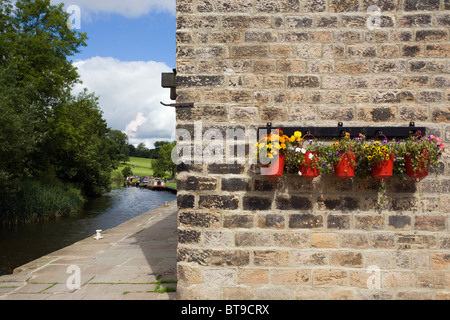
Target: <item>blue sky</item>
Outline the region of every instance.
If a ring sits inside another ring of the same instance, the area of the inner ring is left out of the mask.
[[[175,56],[176,52],[175,33],[175,18],[173,14],[166,12],[151,13],[135,18],[128,18],[119,14],[107,14],[98,17],[91,21],[82,21],[80,32],[86,32],[89,38],[87,42],[88,46],[83,48],[81,53],[76,55],[73,59],[88,59],[95,56],[109,57],[113,57],[123,61],[146,61],[151,60],[165,63],[170,67],[175,68]]]
[[[110,127],[127,133],[130,143],[136,144],[143,142],[151,149],[156,140],[175,140],[175,110],[162,106],[159,101],[171,103],[169,89],[161,88],[161,73],[170,71],[176,67],[176,53],[175,30],[176,26],[175,9],[175,0],[51,0],[52,4],[63,3],[66,9],[71,5],[79,8],[80,32],[88,33],[87,47],[82,47],[81,52],[69,58],[78,69],[82,83],[74,88],[74,94],[86,88],[97,95],[105,119]]]

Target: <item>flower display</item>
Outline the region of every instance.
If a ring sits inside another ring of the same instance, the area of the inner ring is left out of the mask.
[[[285,154],[287,146],[286,145],[289,139],[286,135],[283,134],[282,130],[279,129],[261,137],[259,142],[254,145],[257,149],[257,155],[258,160],[262,160],[263,165],[266,169],[262,171],[265,175],[277,177],[282,175],[285,165]]]
[[[428,175],[428,172],[430,167],[436,172],[441,162],[442,155],[445,149],[440,137],[436,137],[432,135],[426,138],[422,137],[420,130],[415,135],[408,138],[405,143],[399,146],[399,156],[403,158],[408,176],[415,178],[423,178]]]
[[[317,141],[311,134],[303,135],[299,130],[289,137],[280,130],[278,134],[272,133],[262,137],[256,145],[258,149],[259,156],[264,155],[271,159],[280,154],[288,173],[296,173],[302,177],[313,178],[321,174],[333,173],[338,177],[347,179],[356,176],[363,178],[369,176],[383,180],[389,177],[395,172],[406,173],[413,178],[424,178],[428,173],[428,167],[437,170],[442,161],[442,155],[445,150],[441,138],[431,135],[425,138],[419,133],[404,140],[398,141],[394,139],[388,140],[384,135],[379,139],[368,139],[362,134],[352,138],[348,132],[338,140],[326,143]]]
[[[255,146],[257,149],[257,157],[264,156],[270,159],[273,159],[280,154],[284,154],[286,150],[287,146],[286,144],[289,139],[289,137],[283,134],[282,130],[278,129],[277,130],[261,137],[259,142],[256,143]]]
[[[316,140],[312,135],[308,135],[302,136],[301,132],[297,131],[288,139],[288,147],[286,151],[286,165],[288,169],[288,172],[298,172],[299,175],[308,178],[313,178],[319,174],[320,166],[318,159],[318,151],[320,146]],[[309,136],[310,140],[305,138]]]

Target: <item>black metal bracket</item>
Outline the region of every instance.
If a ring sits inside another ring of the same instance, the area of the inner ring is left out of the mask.
[[[162,102],[160,102],[163,106],[172,107],[187,107],[191,108],[194,107],[194,103],[180,103],[166,104]]]
[[[177,96],[176,91],[176,68],[175,70],[174,68],[172,73],[162,73],[161,78],[161,86],[164,88],[169,88],[171,89],[170,98],[172,100],[176,100]]]
[[[375,138],[383,136],[390,138],[406,138],[420,131],[422,136],[426,136],[426,127],[416,127],[414,122],[410,122],[409,127],[396,127],[392,126],[388,127],[348,127],[344,126],[343,122],[339,122],[337,127],[284,127],[272,126],[272,123],[267,123],[267,126],[258,128],[258,139],[261,134],[266,134],[272,130],[279,129],[286,135],[289,136],[293,135],[295,131],[301,131],[303,136],[309,134],[317,138],[341,138],[348,132],[351,137],[356,137],[360,134],[370,138]]]

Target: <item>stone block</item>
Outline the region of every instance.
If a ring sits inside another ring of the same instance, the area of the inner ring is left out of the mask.
[[[204,209],[215,209],[230,210],[234,210],[238,209],[239,203],[239,199],[237,196],[215,195],[200,195],[199,200],[199,208]]]
[[[269,271],[268,269],[246,268],[240,268],[238,271],[238,284],[254,285],[257,284],[267,284],[269,281]]]
[[[302,249],[309,248],[310,246],[310,237],[309,233],[303,232],[294,232],[290,231],[288,232],[276,232],[273,236],[275,245],[279,247],[286,247]]]
[[[225,285],[231,285],[236,284],[236,278],[237,278],[235,270],[225,269],[207,269],[203,270],[203,279],[204,283],[212,284]]]
[[[296,228],[315,229],[324,227],[323,226],[323,215],[309,214],[304,213],[306,214],[293,214],[289,215],[289,228],[295,229]]]
[[[252,215],[240,214],[228,214],[223,216],[223,227],[226,228],[253,228],[255,223],[254,220],[254,216]]]
[[[339,234],[337,233],[313,233],[311,236],[311,243],[312,247],[321,248],[338,248],[339,246]]]
[[[415,230],[426,231],[442,231],[446,230],[446,216],[437,216],[428,215],[424,216],[417,216],[415,217],[414,228]]]
[[[298,270],[285,269],[281,270],[270,270],[270,283],[280,285],[309,285],[311,281],[311,271],[307,269],[303,270]]]
[[[363,267],[363,255],[359,252],[342,251],[339,251],[335,252],[331,252],[330,255],[330,265],[333,266],[343,267],[354,268],[359,268]]]
[[[312,283],[314,287],[321,286],[348,286],[348,276],[347,271],[331,269],[313,269],[313,278]]]
[[[200,212],[185,212],[181,211],[178,216],[178,221],[180,225],[188,227],[212,228],[218,228],[220,225],[220,215],[216,213],[210,212],[212,213]]]
[[[289,251],[277,250],[254,250],[253,255],[253,265],[257,266],[284,267],[289,266],[290,260],[290,255]]]
[[[285,216],[281,214],[262,214],[258,215],[258,227],[264,229],[270,228],[277,229],[284,229],[285,227]]]
[[[438,0],[405,0],[404,3],[404,10],[407,11],[434,11],[439,10],[440,6],[440,1]]]

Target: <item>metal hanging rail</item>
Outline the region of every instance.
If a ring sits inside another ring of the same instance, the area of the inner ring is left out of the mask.
[[[383,136],[390,138],[406,138],[420,131],[422,136],[426,136],[426,127],[416,127],[414,122],[410,122],[408,127],[381,126],[379,127],[347,127],[341,122],[339,122],[337,127],[309,127],[311,126],[303,127],[295,127],[273,126],[272,123],[268,123],[266,127],[258,127],[258,135],[262,135],[276,129],[281,129],[283,133],[289,136],[293,135],[295,131],[300,131],[303,135],[310,134],[317,138],[341,138],[348,132],[351,137],[356,137],[362,134],[367,137],[372,138]]]

